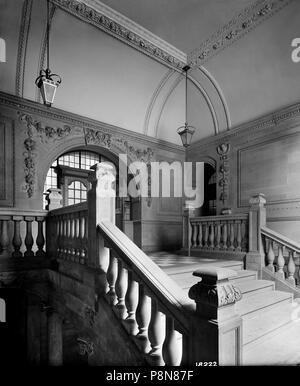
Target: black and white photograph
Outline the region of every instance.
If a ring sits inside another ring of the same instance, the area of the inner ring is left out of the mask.
[[[171,382],[188,384],[200,382],[205,367],[257,367],[300,366],[300,0],[0,0],[0,368],[92,368],[100,370],[102,384],[121,382],[131,384]]]

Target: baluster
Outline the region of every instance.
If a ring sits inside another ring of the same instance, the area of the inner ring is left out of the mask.
[[[295,260],[295,252],[291,250],[289,250],[289,261],[287,267],[288,276],[287,280],[294,286],[296,285],[295,277],[295,273],[296,269],[294,258]]]
[[[54,219],[54,224],[56,224],[56,233],[57,239],[56,237],[57,243],[57,247],[56,252],[58,259],[60,256],[60,248],[61,238],[60,225],[60,221],[59,216],[55,216]]]
[[[267,264],[268,262],[267,268],[273,272],[274,272],[274,264],[275,256],[273,246],[273,242],[270,238],[269,241],[268,239],[269,243],[267,257]]]
[[[26,222],[26,233],[25,242],[26,250],[24,254],[25,257],[33,257],[34,255],[32,248],[34,242],[32,234],[32,222],[34,221],[34,217],[29,217],[27,216],[24,218]]]
[[[235,222],[231,221],[229,223],[229,250],[232,250],[232,252],[235,248],[234,244],[235,238],[235,234],[234,223]]]
[[[136,337],[139,346],[143,353],[148,353],[150,349],[150,343],[148,337],[148,327],[150,322],[151,314],[151,301],[150,297],[146,295],[145,288],[143,284],[139,283],[139,299],[138,306],[136,312],[136,320],[138,325],[139,331]]]
[[[222,232],[222,249],[227,250],[227,236],[228,238],[227,231],[227,223],[226,220],[223,224],[222,229],[223,227]]]
[[[181,362],[182,358],[182,336],[179,332],[174,329],[174,319],[168,315],[166,318],[166,337],[164,341],[162,352],[164,361],[166,366],[179,366]]]
[[[215,249],[220,249],[221,233],[221,226],[220,222],[217,222],[216,227],[216,238],[215,236],[216,242]]]
[[[237,227],[237,235],[236,239],[237,245],[236,249],[237,251],[241,251],[242,249],[242,242],[241,225],[241,221],[239,220],[236,221]]]
[[[67,216],[67,252],[69,260],[72,261],[72,257],[71,242],[71,216],[69,213]]]
[[[22,241],[20,233],[20,223],[23,219],[23,217],[21,216],[13,216],[14,226],[14,234],[12,242],[14,247],[14,250],[12,254],[13,257],[18,257],[16,258],[22,257],[22,252],[21,254],[20,250],[22,243]]]
[[[277,266],[278,268],[277,275],[284,279],[285,277],[283,269],[285,264],[285,260],[283,256],[283,246],[281,245],[279,245],[278,248]]]
[[[214,237],[215,239],[214,230],[214,226],[213,222],[212,222],[208,224],[209,230],[209,247],[210,249],[214,249],[214,240],[215,242]]]
[[[138,326],[136,320],[136,311],[138,303],[138,284],[136,280],[134,278],[133,273],[130,269],[128,272],[128,287],[125,298],[125,303],[127,310],[128,315],[127,316],[124,322],[125,327],[128,333],[132,335],[136,335],[138,332]]]
[[[85,263],[83,253],[85,253],[85,249],[87,240],[86,236],[87,228],[86,222],[85,215],[79,219],[79,228],[80,246],[80,251],[79,249],[80,257],[80,263],[83,264]]]
[[[67,244],[68,226],[67,215],[65,215],[64,217],[63,215],[64,227],[64,234],[63,243],[64,259],[68,260],[68,255]]]
[[[208,224],[206,221],[204,224],[204,246],[202,247],[207,248],[208,248],[208,243],[209,229]]]
[[[70,216],[70,245],[71,255],[72,261],[76,262],[76,252],[74,247],[75,235],[75,215],[73,212]]]
[[[124,319],[126,315],[125,296],[127,288],[127,270],[124,268],[123,263],[121,259],[118,259],[118,274],[117,279],[115,285],[115,289],[118,301],[114,309],[117,315],[120,319]]]
[[[81,255],[82,238],[80,232],[80,219],[83,214],[82,213],[78,213],[77,217],[75,219],[75,239],[76,243],[75,244],[76,248],[75,251],[76,257],[76,261],[79,263],[81,263],[80,259]]]
[[[203,229],[202,224],[200,221],[198,224],[199,229],[198,236],[198,248],[202,248],[203,246]]]
[[[158,302],[153,298],[151,298],[151,320],[150,320],[148,336],[150,341],[151,346],[151,350],[148,354],[152,365],[156,364],[154,365],[162,366],[164,363],[162,356],[162,346],[165,336],[165,331],[164,327],[165,323],[165,315],[159,311],[158,306]]]
[[[9,244],[10,242],[8,234],[8,226],[10,218],[9,216],[1,216],[0,218],[2,222],[1,233],[0,239],[1,251],[1,257],[8,257],[9,255]]]
[[[116,305],[117,301],[116,293],[115,290],[115,286],[118,274],[118,262],[117,258],[113,256],[113,252],[110,255],[110,262],[108,267],[107,276],[107,281],[109,285],[109,290],[107,294],[108,300],[111,305]]]
[[[36,242],[38,249],[37,253],[36,251],[36,256],[39,257],[44,257],[45,255],[45,253],[43,249],[45,241],[43,233],[43,231],[44,217],[38,217],[40,216],[36,217],[36,220],[38,224],[38,233],[37,237]]]
[[[193,224],[193,230],[192,243],[192,247],[196,248],[197,246],[198,230],[198,226],[196,222],[194,223]]]

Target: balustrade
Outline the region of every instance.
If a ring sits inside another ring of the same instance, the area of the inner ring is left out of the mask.
[[[266,268],[275,274],[280,279],[286,281],[293,286],[296,286],[299,282],[299,268],[300,245],[280,234],[266,227],[262,227],[261,230],[262,244],[264,249],[266,264]]]
[[[190,242],[191,248],[213,250],[221,250],[241,252],[247,250],[247,246],[248,214],[240,214],[236,215],[229,215],[198,217],[190,218]]]
[[[46,254],[44,249],[45,247],[45,240],[44,236],[45,226],[45,219],[47,212],[43,211],[23,211],[16,209],[0,209],[0,259],[6,257],[21,258],[44,257]]]

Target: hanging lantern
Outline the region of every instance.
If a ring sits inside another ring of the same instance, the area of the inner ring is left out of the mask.
[[[185,73],[185,124],[177,129],[177,132],[180,136],[182,143],[184,147],[188,147],[190,145],[192,137],[195,131],[195,129],[193,126],[189,126],[187,120],[187,72],[190,68],[188,65],[182,68]]]
[[[56,74],[51,74],[49,67],[49,34],[50,30],[49,11],[49,0],[47,0],[47,22],[46,39],[46,43],[47,53],[46,51],[47,59],[47,66],[46,70],[42,69],[39,75],[35,81],[36,86],[40,89],[41,94],[43,101],[45,105],[50,107],[54,101],[55,96],[57,88],[61,82],[61,77]]]

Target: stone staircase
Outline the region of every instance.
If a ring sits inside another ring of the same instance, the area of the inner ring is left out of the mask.
[[[243,262],[231,260],[223,260],[207,258],[187,257],[163,253],[158,253],[150,256],[184,291],[188,292],[192,285],[196,284],[200,279],[191,274],[202,265],[209,265],[228,268],[237,271],[237,277],[231,279],[241,291],[243,295],[242,300],[236,304],[236,312],[243,318],[243,365],[291,365],[300,364],[300,299],[292,299],[294,294],[275,290],[275,282],[267,280],[258,280],[257,272],[243,269]]]

